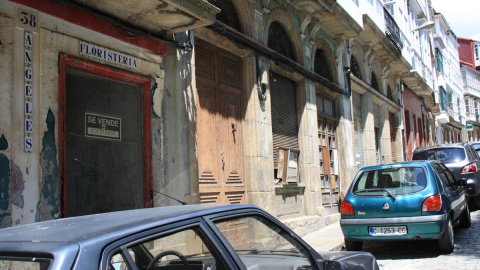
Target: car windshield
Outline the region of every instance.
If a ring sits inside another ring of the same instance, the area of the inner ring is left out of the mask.
[[[413,154],[412,159],[415,160],[439,160],[445,163],[453,163],[463,161],[466,157],[464,148],[437,148],[419,152]]]
[[[424,168],[420,167],[397,167],[395,168],[386,168],[374,170],[364,171],[359,175],[352,190],[353,194],[360,196],[389,196],[395,198],[394,196],[412,193],[422,190],[427,187],[427,180]]]

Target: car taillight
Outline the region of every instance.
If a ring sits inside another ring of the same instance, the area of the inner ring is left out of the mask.
[[[462,175],[464,173],[468,173],[477,172],[477,167],[476,163],[472,163],[465,165],[461,170]]]
[[[431,196],[424,200],[423,204],[422,205],[422,212],[426,212],[437,211],[441,209],[442,203],[440,195],[433,195],[435,196]]]
[[[349,202],[345,201],[343,201],[341,205],[341,214],[344,215],[354,215],[354,211],[353,207]]]

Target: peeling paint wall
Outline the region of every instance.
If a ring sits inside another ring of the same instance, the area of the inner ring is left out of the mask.
[[[10,166],[12,154],[12,135],[11,128],[12,111],[12,53],[13,23],[10,17],[0,12],[0,63],[0,91],[0,228],[11,226],[12,222],[11,213],[11,199],[12,187],[16,195],[14,184],[12,185],[12,171]]]
[[[163,56],[82,27],[9,1],[0,1],[0,62],[0,133],[0,227],[12,226],[61,217],[61,197],[59,151],[61,140],[58,129],[59,113],[59,75],[59,54],[63,53],[80,59],[110,66],[152,78],[156,85],[152,89],[152,102],[162,104],[162,97],[156,97],[157,93],[162,93],[164,81]],[[32,81],[33,89],[33,101],[34,149],[32,153],[25,153],[24,148],[24,68],[24,46],[25,30],[16,26],[19,8],[38,13],[38,32],[33,32],[33,75]],[[79,41],[88,42],[136,57],[138,61],[136,70],[120,67],[80,55],[79,48]],[[163,144],[162,109],[153,107],[152,112],[152,133],[156,134],[152,139],[152,153],[155,165],[160,166],[163,158],[162,153]],[[154,174],[152,181],[155,187],[163,181],[164,174]]]
[[[36,220],[40,221],[53,219],[60,217],[59,182],[59,171],[57,163],[57,147],[55,141],[55,117],[49,108],[46,119],[47,131],[44,132],[42,142],[42,149],[40,154],[41,178],[41,195],[38,209],[39,209]]]
[[[11,222],[10,193],[10,170],[9,161],[4,154],[0,154],[0,227],[6,227],[11,226]]]

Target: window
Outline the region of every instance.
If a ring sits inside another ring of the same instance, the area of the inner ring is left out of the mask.
[[[371,78],[371,87],[376,90],[379,91],[379,89],[377,79],[373,72],[372,71]]]
[[[217,7],[222,11],[216,15],[216,19],[221,22],[227,25],[240,32],[241,32],[239,19],[234,5],[231,0],[209,0],[208,2],[213,5]]]
[[[316,97],[317,109],[317,113],[324,114],[330,116],[335,117],[335,103],[333,99],[329,99],[329,98],[321,96],[322,95],[317,95]]]
[[[389,12],[392,17],[394,17],[395,13],[394,12],[394,3],[389,3],[391,4],[386,4],[384,5],[386,10]]]
[[[282,265],[281,269],[299,269],[298,266],[302,269],[312,269],[312,263],[310,262],[307,250],[289,234],[275,224],[260,216],[247,216],[226,220],[221,220],[214,223],[231,245],[231,246],[247,269],[269,269],[276,265]]]
[[[443,74],[444,74],[443,61],[443,56],[440,49],[438,48],[434,49],[436,50],[437,66],[438,71]]]
[[[333,78],[332,73],[330,69],[330,65],[328,61],[324,50],[321,49],[317,49],[315,54],[314,65],[314,72],[320,75],[325,78],[329,81],[333,81]]]
[[[352,56],[350,61],[350,65],[351,73],[357,77],[357,78],[362,79],[361,73],[358,64],[357,60]]]
[[[435,149],[431,149],[415,153],[412,157],[413,160],[438,160],[445,163],[450,163],[459,162],[465,160],[466,156],[464,148],[437,148]]]
[[[293,44],[288,34],[282,24],[278,22],[272,22],[269,29],[268,38],[268,47],[293,61],[296,61]]]
[[[337,121],[326,116],[327,115],[335,116],[333,109],[334,101],[318,94],[317,95],[317,106],[319,149],[320,182],[322,193],[322,205],[327,213],[326,214],[338,212],[338,207],[339,179],[337,150],[336,135],[336,131]]]
[[[427,180],[424,168],[420,167],[395,167],[393,168],[385,168],[362,172],[357,178],[352,190],[353,194],[360,196],[373,196],[402,195],[417,192],[424,189],[427,185]]]
[[[214,266],[217,269],[226,269],[222,261],[217,259],[217,256],[211,253],[209,248],[204,240],[206,238],[200,228],[194,227],[169,234],[146,240],[140,243],[131,244],[124,252],[120,251],[110,258],[110,269],[132,269],[127,262],[133,262],[139,270],[154,269],[177,269],[182,269],[187,266],[193,267],[194,266],[200,269],[209,269]]]
[[[480,59],[479,52],[479,45],[477,44],[476,43],[474,47],[475,47],[474,51],[475,55],[475,59],[478,60]]]
[[[444,166],[442,168],[441,164],[435,163],[433,164],[432,164],[441,180],[442,184],[445,186],[443,187],[448,187],[454,184],[455,181],[449,170]],[[448,173],[448,174],[446,173],[447,171]]]
[[[392,93],[390,86],[388,86],[387,89],[387,96],[390,100],[394,101]]]
[[[440,87],[440,91],[441,105],[441,109],[446,112],[448,112],[448,105],[447,94],[445,90],[441,85]]]

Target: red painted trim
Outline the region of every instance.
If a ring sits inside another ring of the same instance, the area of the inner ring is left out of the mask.
[[[35,9],[41,12],[58,18],[71,23],[117,39],[122,41],[145,49],[154,53],[165,55],[167,50],[167,45],[159,41],[150,39],[143,37],[135,37],[114,26],[103,20],[96,17],[74,9],[66,7],[60,4],[45,0],[9,0],[9,1]]]
[[[146,77],[120,70],[115,70],[109,67],[86,61],[62,54],[60,58],[59,89],[59,114],[58,112],[59,126],[58,134],[59,140],[59,170],[61,209],[64,217],[66,212],[65,206],[66,204],[66,173],[65,169],[66,163],[66,106],[65,100],[66,96],[66,69],[73,69],[85,73],[113,80],[138,86],[142,89],[143,93],[143,125],[142,140],[143,144],[144,184],[148,187],[152,188],[152,161],[151,138],[151,80]],[[144,207],[151,207],[151,192],[145,188]]]

